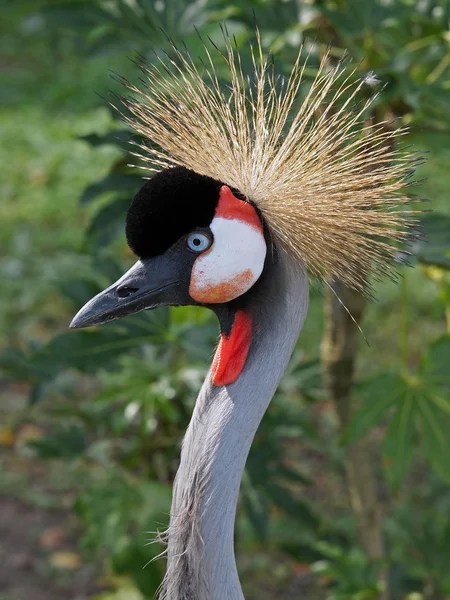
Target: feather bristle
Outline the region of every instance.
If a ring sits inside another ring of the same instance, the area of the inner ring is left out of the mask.
[[[172,54],[140,66],[148,82],[144,90],[129,82],[125,84],[132,95],[124,101],[130,114],[124,116],[133,129],[149,142],[138,143],[134,155],[139,157],[150,171],[180,165],[223,182],[238,190],[260,210],[276,242],[300,260],[314,276],[337,277],[349,286],[367,293],[367,273],[394,276],[394,260],[398,244],[406,241],[419,211],[411,209],[412,200],[406,190],[411,172],[419,158],[411,151],[397,149],[397,141],[406,133],[406,129],[393,129],[388,121],[372,125],[365,116],[376,95],[356,105],[368,77],[355,81],[357,67],[348,70],[341,62],[330,69],[328,52],[322,57],[317,73],[303,99],[299,99],[309,58],[301,48],[291,72],[280,85],[271,59],[264,59],[260,38],[257,31],[257,44],[252,50],[253,70],[250,83],[245,75],[240,55],[227,36],[225,53],[204,43],[203,72],[199,71],[189,53],[172,45]],[[222,87],[212,52],[219,54],[229,75],[230,87]]]

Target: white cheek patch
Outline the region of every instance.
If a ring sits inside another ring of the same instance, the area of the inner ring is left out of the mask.
[[[191,296],[195,301],[203,303],[220,303],[227,302],[243,294],[251,288],[260,276],[263,270],[267,249],[263,233],[248,223],[241,220],[215,217],[210,226],[214,236],[214,242],[210,249],[198,257],[194,264],[192,271],[189,292]]]

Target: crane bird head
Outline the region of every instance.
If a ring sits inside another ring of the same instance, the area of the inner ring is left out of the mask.
[[[140,65],[144,75],[143,89],[123,80],[131,95],[124,98],[126,122],[142,137],[135,153],[154,174],[139,190],[131,203],[126,222],[127,241],[139,260],[125,275],[86,304],[72,320],[72,328],[98,324],[158,306],[195,304],[211,308],[218,314],[222,334],[213,364],[201,390],[182,449],[180,466],[175,483],[168,539],[168,568],[160,597],[169,600],[243,600],[233,554],[233,525],[240,480],[253,436],[288,363],[306,315],[308,300],[308,273],[325,279],[332,277],[365,294],[369,273],[392,276],[397,245],[407,238],[415,218],[406,189],[416,157],[398,148],[397,141],[404,131],[366,118],[373,99],[363,92],[367,82],[325,54],[311,83],[304,83],[306,64],[301,50],[289,76],[277,78],[272,61],[264,57],[258,31],[252,51],[253,67],[249,78],[244,74],[241,57],[227,38],[225,52],[216,54],[231,84],[223,87],[210,50],[206,45],[202,72],[187,52],[173,46],[171,56],[156,56],[153,63]]]
[[[126,233],[128,244],[139,260],[124,276],[86,305],[75,318],[72,325],[78,327],[103,323],[141,310],[163,305],[214,304],[230,302],[248,291],[259,278],[263,270],[267,248],[262,220],[252,204],[243,200],[226,185],[183,167],[164,169],[144,184],[135,196],[128,211],[126,225]]]
[[[128,211],[126,223],[126,235],[129,246],[139,259],[119,280],[88,302],[73,319],[70,327],[77,328],[100,324],[144,310],[160,306],[203,305],[213,307],[226,304],[233,307],[233,313],[222,328],[228,335],[235,322],[237,313],[240,330],[248,330],[248,319],[238,309],[241,303],[239,299],[254,286],[263,272],[267,251],[266,235],[262,220],[254,206],[240,198],[240,194],[223,183],[183,167],[172,167],[160,171],[144,184],[135,196]],[[230,369],[223,367],[215,373],[214,380],[216,384],[230,383],[236,379],[244,363],[249,344],[241,345],[240,359],[235,358]],[[235,343],[232,350],[236,354],[238,350]]]

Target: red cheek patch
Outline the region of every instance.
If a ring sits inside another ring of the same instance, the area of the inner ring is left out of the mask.
[[[228,186],[224,185],[220,188],[219,201],[214,216],[227,219],[237,219],[250,225],[260,232],[263,232],[262,224],[253,206],[249,203],[239,199],[234,196],[231,190]]]
[[[243,370],[251,344],[252,322],[250,316],[242,310],[236,312],[233,324],[229,335],[222,334],[212,365],[212,380],[214,385],[219,386],[227,385],[235,382]]]

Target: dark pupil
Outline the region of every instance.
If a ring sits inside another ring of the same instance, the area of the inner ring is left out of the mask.
[[[195,246],[199,246],[201,244],[201,240],[199,238],[195,238],[193,239],[193,243]]]

